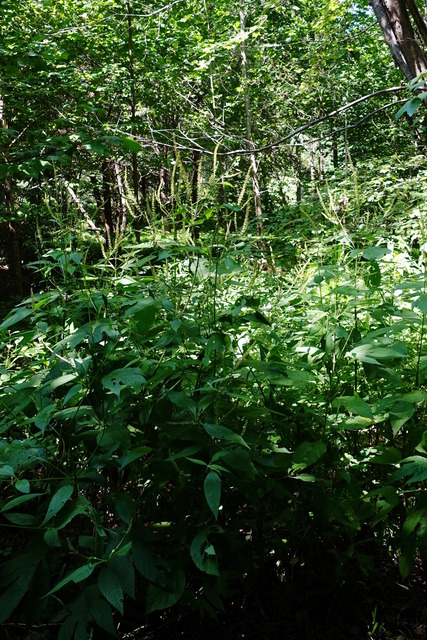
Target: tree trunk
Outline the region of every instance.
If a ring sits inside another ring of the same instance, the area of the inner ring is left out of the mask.
[[[127,5],[128,38],[129,69],[131,96],[131,128],[132,136],[136,136],[136,100],[135,81],[134,64],[133,41],[133,37],[132,18],[130,2],[128,0]],[[133,188],[133,192],[135,203],[135,219],[137,219],[139,195],[139,174],[138,170],[137,153],[132,151],[132,166]]]
[[[12,179],[10,175],[7,175],[4,180],[4,184],[7,209],[10,216],[8,223],[9,241],[9,265],[12,275],[14,286],[14,291],[15,295],[21,297],[24,295],[22,271],[21,250],[18,231],[16,223],[12,220],[14,205],[12,186]]]
[[[319,180],[323,185],[324,179],[324,162],[322,148],[322,144],[320,140],[319,142],[318,155],[318,170]]]
[[[252,182],[254,198],[254,204],[258,235],[262,235],[263,226],[262,223],[262,209],[261,198],[255,152],[255,146],[253,141],[251,117],[250,100],[248,82],[248,69],[246,51],[244,38],[245,28],[245,15],[242,8],[239,13],[240,15],[240,31],[242,38],[242,44],[241,55],[243,76],[245,103],[246,127],[246,131],[248,148],[250,152],[249,156],[250,174]]]
[[[111,168],[108,161],[104,161],[101,168],[103,184],[103,197],[104,219],[104,223],[106,234],[107,245],[111,247],[111,238],[115,231],[115,226],[113,216],[111,185]]]
[[[14,202],[12,177],[8,172],[3,181],[3,187],[5,195],[6,205],[8,216],[7,228],[8,240],[8,265],[12,275],[14,290],[14,295],[22,297],[24,293],[23,286],[21,251],[17,225],[13,220]],[[8,128],[5,112],[3,95],[0,87],[0,126],[3,130]],[[8,164],[7,157],[7,148],[3,148],[1,154],[6,165]]]
[[[316,176],[315,172],[314,155],[314,146],[313,141],[311,136],[310,135],[309,142],[309,159],[310,177],[310,181],[313,183],[315,180]]]
[[[296,150],[295,161],[296,187],[296,202],[299,204],[302,200],[302,170],[300,152],[298,146]]]
[[[416,77],[423,71],[427,69],[427,62],[424,54],[416,37],[415,32],[410,20],[407,8],[407,4],[423,38],[427,36],[427,29],[420,26],[423,21],[414,3],[410,0],[405,5],[405,0],[369,0],[396,64],[408,81]]]
[[[197,207],[199,199],[199,175],[201,159],[201,155],[199,151],[195,150],[193,151],[192,164],[193,164],[192,173],[191,198],[192,202],[192,222],[194,223],[197,217]],[[200,229],[198,225],[193,225],[193,230],[192,235],[194,240],[198,241],[200,234]]]
[[[126,195],[120,173],[120,169],[118,164],[114,159],[113,166],[115,180],[117,187],[119,205],[117,208],[117,217],[116,224],[118,224],[121,217],[120,230],[121,235],[125,231],[127,224],[127,202]]]
[[[419,34],[424,44],[427,45],[427,27],[416,5],[414,0],[405,0],[408,9],[414,21]]]
[[[338,148],[336,136],[332,133],[331,142],[332,140],[332,149],[333,165],[334,169],[337,169],[339,165]],[[331,132],[332,130],[333,125],[331,122]]]

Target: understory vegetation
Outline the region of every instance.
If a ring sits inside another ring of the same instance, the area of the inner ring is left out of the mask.
[[[320,189],[308,201],[271,213],[261,239],[238,204],[202,208],[198,218],[183,216],[184,203],[167,222],[174,232],[164,233],[163,221],[155,218],[135,237],[129,230],[108,245],[79,228],[77,214],[71,204],[66,219],[47,202],[39,222],[39,257],[30,266],[37,277],[30,295],[12,309],[0,325],[2,351],[0,449],[2,561],[0,611],[4,638],[25,637],[23,629],[61,640],[106,637],[198,637],[198,628],[229,638],[282,638],[284,627],[295,638],[416,637],[417,613],[405,628],[404,604],[394,609],[389,602],[410,592],[414,569],[420,581],[427,556],[426,441],[427,358],[425,329],[427,308],[424,176],[421,169],[414,180],[376,182],[353,169]]]
[[[424,640],[427,636],[426,564],[427,560],[427,174],[426,161],[427,49],[426,6],[421,0],[215,0],[60,0],[0,1],[0,640]]]

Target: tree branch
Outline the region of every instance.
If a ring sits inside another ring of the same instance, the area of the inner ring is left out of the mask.
[[[295,129],[285,136],[274,142],[259,148],[255,148],[253,152],[258,153],[266,151],[275,147],[290,139],[296,135],[303,132],[324,121],[334,117],[339,114],[375,96],[384,94],[400,92],[407,87],[402,86],[398,86],[376,91],[355,100],[325,115],[315,119],[302,126]],[[234,151],[218,153],[217,155],[242,155],[248,153],[248,151],[243,149]]]
[[[299,134],[310,129],[318,124],[330,119],[351,108],[376,96],[386,94],[397,93],[408,88],[404,86],[397,86],[379,90],[356,99],[325,115],[312,120],[273,142],[258,148],[255,147],[251,150],[245,149],[241,149],[219,152],[216,153],[217,156],[223,156],[246,155],[252,153],[261,153],[275,148]],[[116,128],[115,132],[131,137],[140,142],[147,145],[154,144],[169,148],[174,148],[173,144],[153,139],[145,139],[141,137],[129,135],[129,132],[123,131]],[[214,155],[215,152],[205,148],[195,140],[191,140],[193,146],[178,145],[179,150],[191,151],[195,150],[207,155]],[[355,127],[369,117],[374,115],[380,111],[393,105],[407,100],[403,99],[388,104],[376,110],[364,117],[354,125],[349,126],[336,130],[337,132],[342,130]],[[181,135],[186,138],[191,139],[184,132],[180,131]],[[219,144],[216,140],[215,145]]]

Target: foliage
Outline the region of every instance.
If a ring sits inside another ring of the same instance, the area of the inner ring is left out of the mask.
[[[7,355],[2,370],[0,442],[3,528],[20,531],[18,548],[3,551],[1,621],[12,615],[28,622],[49,618],[60,626],[59,638],[86,638],[97,626],[114,637],[120,619],[132,610],[132,601],[143,602],[147,614],[175,606],[217,616],[243,582],[254,589],[261,576],[298,585],[308,567],[327,566],[337,586],[351,568],[368,577],[374,568],[377,554],[398,553],[402,577],[408,576],[419,553],[423,559],[427,542],[423,525],[426,507],[420,487],[427,477],[424,422],[426,362],[423,344],[427,295],[424,278],[424,242],[416,252],[402,235],[385,233],[377,220],[359,214],[356,225],[348,225],[352,206],[363,206],[353,184],[353,197],[344,216],[320,199],[323,210],[302,213],[288,228],[288,237],[273,241],[276,253],[275,271],[259,269],[263,262],[254,255],[251,237],[208,232],[198,247],[165,237],[129,246],[92,264],[76,243],[47,253],[38,266],[56,285],[34,294],[14,309],[0,325],[2,348]],[[278,256],[281,246],[293,247],[292,267]]]
[[[372,13],[355,2],[247,2],[241,32],[241,3],[173,2],[169,4],[80,0],[21,0],[2,9],[0,61],[0,183],[0,277],[13,263],[24,269],[27,298],[7,301],[0,326],[0,522],[2,537],[0,584],[0,623],[15,629],[48,623],[59,640],[114,637],[142,624],[148,631],[173,619],[220,622],[271,596],[282,628],[298,628],[307,639],[335,629],[346,638],[353,632],[341,598],[363,598],[360,627],[374,635],[380,628],[378,606],[365,595],[384,566],[398,566],[403,582],[427,559],[425,482],[427,478],[425,411],[427,401],[425,159],[383,91],[399,79],[378,38]],[[247,142],[265,150],[257,156],[263,208],[262,221],[254,221]],[[416,94],[397,113],[413,116],[424,94]],[[322,614],[305,622],[311,600]],[[355,97],[372,94],[371,98],[345,108]],[[247,58],[245,75],[240,65],[243,42]],[[247,141],[247,119],[251,120],[254,141]],[[250,636],[232,627],[229,638]],[[261,620],[265,638],[269,612]]]

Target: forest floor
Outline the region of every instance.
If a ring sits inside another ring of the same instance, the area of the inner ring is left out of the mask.
[[[165,613],[151,614],[147,621],[138,620],[138,613],[136,609],[125,616],[126,629],[122,622],[118,630],[118,640],[368,640],[372,638],[379,640],[425,640],[427,636],[427,593],[425,577],[422,567],[403,585],[397,566],[387,566],[377,576],[377,584],[345,584],[338,590],[327,583],[322,586],[319,575],[313,577],[313,582],[294,586],[293,593],[271,582],[260,586],[259,592],[253,592],[242,585],[240,592],[236,591],[234,599],[226,605],[226,611],[218,614],[216,619],[201,617],[199,612],[175,615],[173,609]],[[11,621],[0,627],[0,640],[57,640],[58,625],[30,625]],[[100,635],[95,635],[94,640],[101,639]]]

